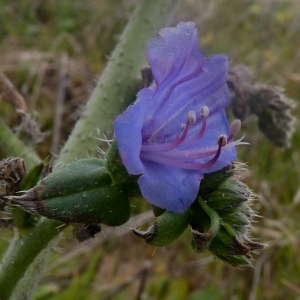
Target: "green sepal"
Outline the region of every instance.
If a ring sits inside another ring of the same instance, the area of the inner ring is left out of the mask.
[[[126,181],[130,180],[130,177],[127,171],[122,162],[117,146],[115,139],[111,144],[105,155],[105,157],[106,167],[111,178],[113,184],[115,185],[119,185],[126,182]]]
[[[105,167],[104,161],[96,158],[89,158],[76,161],[77,162],[58,167],[51,173],[40,181],[37,186],[30,190],[24,195],[19,197],[13,196],[7,198],[21,205],[25,210],[67,223],[73,223],[94,224],[101,223],[112,226],[117,226],[123,224],[129,219],[130,213],[130,208],[128,199],[123,190],[116,186],[111,186],[111,179]]]
[[[13,207],[12,212],[12,214],[15,226],[19,229],[20,234],[25,234],[29,229],[33,227],[35,223],[35,219],[32,214],[29,213],[25,211],[19,207]],[[22,181],[20,185],[20,190],[22,191],[27,190],[35,186],[40,179],[42,173],[44,168],[44,164],[40,163],[32,168],[26,175]]]
[[[175,213],[168,211],[166,211],[158,217],[156,219],[153,225],[152,225],[145,231],[134,229],[133,233],[137,236],[144,239],[146,243],[156,247],[163,247],[168,245],[180,237],[185,230],[189,224],[190,220],[190,209],[188,209],[182,213]]]
[[[194,203],[192,207],[192,215],[191,222],[193,238],[192,243],[193,250],[197,252],[202,252],[208,248],[210,244],[217,234],[219,230],[220,226],[220,218],[217,212],[212,209],[205,203],[201,197],[198,197]]]
[[[234,178],[229,178],[219,186],[217,190],[207,195],[203,196],[203,199],[206,201],[207,205],[218,212],[223,213],[226,211],[231,211],[235,207],[237,207],[251,198],[252,193],[246,185],[240,181]]]
[[[111,180],[105,167],[105,163],[103,160],[95,158],[88,158],[86,159],[82,159],[72,163],[60,166],[54,169],[55,170],[39,182],[39,188],[37,190],[39,198],[43,200],[66,195],[81,194],[83,191],[96,189],[100,187],[107,187],[111,185]]]
[[[231,255],[229,256],[218,256],[218,258],[227,263],[235,267],[242,266],[250,266],[252,265],[250,260],[243,256],[237,255]]]
[[[251,258],[250,252],[252,250],[244,240],[238,239],[234,230],[226,223],[222,223],[219,231],[215,238],[211,243],[209,249],[212,253],[221,259],[235,266],[237,265],[234,263],[238,261],[238,259],[234,257],[237,256],[244,257],[244,259],[240,259],[240,261],[247,261],[247,258]]]
[[[251,223],[251,219],[244,214],[238,211],[234,210],[227,213],[222,214],[222,220],[226,223],[230,224],[230,226],[246,226],[250,224]]]
[[[222,169],[215,172],[204,174],[204,176],[201,182],[200,186],[199,195],[203,197],[217,189],[222,183],[233,175],[235,171],[235,167],[234,163],[233,163]]]
[[[115,185],[121,186],[123,191],[127,194],[128,197],[142,197],[140,189],[137,181],[139,176],[133,176],[129,175],[125,167],[122,162],[117,146],[115,139],[111,144],[105,155],[104,162],[105,160],[105,166],[110,176],[112,184]]]

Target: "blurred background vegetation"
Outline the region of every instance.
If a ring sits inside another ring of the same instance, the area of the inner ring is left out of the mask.
[[[236,269],[216,259],[209,253],[195,254],[190,247],[190,233],[186,232],[177,242],[163,249],[153,249],[132,235],[130,229],[151,221],[148,204],[137,202],[133,209],[134,215],[129,223],[119,228],[105,228],[95,239],[80,243],[74,239],[70,228],[65,231],[57,248],[53,252],[45,274],[35,292],[35,298],[45,300],[56,299],[167,299],[209,300],[228,299],[300,299],[300,225],[300,188],[299,184],[300,172],[300,135],[298,122],[290,149],[277,148],[259,131],[256,118],[251,116],[243,124],[243,130],[250,145],[238,148],[239,161],[248,163],[248,171],[244,173],[244,180],[259,196],[253,207],[261,216],[254,225],[253,236],[268,246],[255,259],[253,268]],[[57,154],[80,114],[107,60],[135,5],[138,0],[88,0],[84,1],[72,0],[1,0],[0,5],[0,68],[25,98],[30,112],[41,126],[43,134],[40,142],[35,146],[42,158]],[[296,0],[210,0],[185,0],[181,4],[170,25],[189,20],[196,22],[201,39],[200,43],[201,51],[206,55],[227,53],[231,66],[244,63],[251,71],[253,82],[283,87],[287,96],[296,100],[300,98],[300,2]],[[21,122],[11,105],[2,101],[0,105],[0,114],[13,129]],[[12,234],[10,229],[2,228],[0,240],[0,253],[4,251]],[[299,105],[293,112],[297,119],[300,114]],[[63,121],[61,126],[57,126],[57,114]],[[62,88],[64,97],[58,104]],[[59,115],[58,105],[64,110]],[[68,79],[62,85],[62,78]]]

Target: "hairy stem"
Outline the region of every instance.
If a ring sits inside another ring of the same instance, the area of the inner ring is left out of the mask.
[[[4,300],[9,299],[17,283],[24,275],[26,270],[35,258],[59,232],[63,230],[64,226],[61,226],[60,222],[52,220],[45,220],[43,217],[32,230],[28,234],[18,238],[15,242],[13,247],[4,257],[0,266],[1,267],[0,278],[0,298]]]
[[[60,161],[65,162],[69,162],[73,161],[77,158],[84,158],[97,155],[97,146],[99,146],[99,142],[95,137],[105,138],[105,136],[111,138],[113,133],[113,121],[118,114],[123,110],[135,99],[135,95],[137,91],[137,77],[146,62],[146,44],[150,37],[166,24],[168,17],[179,0],[166,0],[162,1],[156,0],[144,0],[140,1],[118,44],[111,56],[91,97],[81,118],[77,123],[72,133],[61,152]]]
[[[59,235],[56,238],[52,239],[49,243],[37,256],[28,268],[23,276],[19,281],[14,290],[12,296],[11,294],[11,299],[33,299],[32,295],[34,291],[40,280],[45,268],[46,268],[52,249],[54,249],[59,239]]]

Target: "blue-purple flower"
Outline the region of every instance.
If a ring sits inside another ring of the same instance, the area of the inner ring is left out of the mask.
[[[228,64],[226,56],[222,55],[217,55],[207,58],[200,54],[198,47],[198,38],[195,24],[191,22],[183,22],[172,28],[163,28],[160,32],[150,39],[148,46],[148,59],[152,70],[154,81],[150,87],[142,89],[138,94],[136,102],[117,118],[114,124],[115,137],[121,158],[129,174],[140,175],[138,182],[143,197],[150,203],[173,212],[181,213],[193,203],[197,196],[203,174],[216,171],[230,164],[236,157],[235,147],[239,142],[232,142],[233,135],[239,130],[240,122],[236,121],[229,127],[224,108],[230,104],[230,98],[226,83]]]

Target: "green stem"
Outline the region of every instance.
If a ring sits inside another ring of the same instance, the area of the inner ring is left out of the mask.
[[[111,137],[113,120],[134,98],[136,83],[136,76],[145,62],[146,45],[149,38],[162,27],[165,26],[172,11],[175,6],[180,0],[140,0],[136,9],[106,67],[87,105],[87,107],[83,115],[76,125],[69,139],[62,150],[59,161],[63,163],[71,162],[77,159],[96,155],[96,148],[99,142],[93,137],[97,136],[97,127],[100,131],[100,138],[103,133]],[[17,240],[13,248],[3,257],[0,273],[0,299],[7,299],[11,296],[16,285],[27,269],[37,256],[62,229],[60,222],[42,219],[30,232]],[[33,164],[38,161],[34,156],[24,153],[24,158],[28,163]]]
[[[19,139],[6,125],[2,119],[0,117],[0,155],[3,157],[20,157],[24,159],[26,163],[28,169],[31,169],[32,167],[40,162],[39,158],[32,149],[28,147],[21,141]]]
[[[59,240],[59,236],[56,237],[49,242],[48,246],[43,249],[37,256],[28,268],[14,289],[12,296],[11,294],[11,299],[33,299],[32,295],[36,286],[40,280],[46,266],[50,257],[51,251],[57,244],[58,240]]]
[[[25,272],[35,258],[49,243],[56,235],[66,227],[62,226],[60,222],[52,220],[45,220],[43,217],[32,230],[29,234],[18,238],[14,245],[13,249],[11,249],[3,259],[1,264],[0,281],[0,298],[4,300],[9,299],[17,283],[23,276]]]
[[[137,89],[137,77],[146,62],[146,46],[150,37],[166,24],[168,17],[179,0],[166,0],[162,1],[158,0],[140,0],[134,13],[130,21],[124,31],[117,46],[112,54],[104,71],[91,97],[81,118],[77,123],[71,135],[61,151],[60,161],[65,163],[74,161],[75,159],[84,158],[97,155],[97,146],[99,146],[99,141],[95,137],[103,138],[108,137],[112,137],[113,131],[113,121],[117,115],[129,105],[134,100]]]

